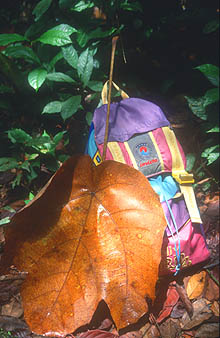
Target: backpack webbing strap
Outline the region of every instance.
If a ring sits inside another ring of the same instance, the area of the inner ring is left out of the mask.
[[[101,95],[102,99],[102,103],[104,104],[107,104],[108,102],[108,84],[109,80],[107,80],[104,85],[102,91]],[[117,84],[115,84],[112,80],[112,85],[114,86],[117,91],[119,91],[122,98],[123,99],[129,98],[128,94],[118,87]]]
[[[126,150],[127,151],[129,156],[134,168],[138,170],[138,167],[135,159],[129,146],[128,142],[124,142],[124,143]]]
[[[198,223],[202,223],[197,205],[194,192],[192,185],[194,182],[193,175],[186,172],[183,161],[177,142],[174,132],[168,127],[162,127],[163,131],[172,156],[172,175],[174,178],[180,185],[181,192],[183,193],[185,200],[192,222]]]
[[[108,148],[110,151],[113,157],[113,159],[117,161],[118,162],[126,164],[123,154],[119,145],[118,142],[108,142]]]
[[[149,132],[149,135],[154,146],[160,161],[161,167],[162,172],[164,169],[164,163],[163,159],[161,155],[161,152],[156,141],[152,132]]]
[[[167,217],[165,213],[164,214],[167,224],[167,225],[169,229],[174,242],[174,246],[176,254],[177,262],[176,267],[176,271],[174,274],[174,276],[178,274],[180,270],[181,266],[181,246],[179,234],[178,228],[176,223],[175,218],[167,200],[165,199],[166,204],[170,213],[174,226],[176,231],[178,242],[178,249],[177,247],[173,232]]]

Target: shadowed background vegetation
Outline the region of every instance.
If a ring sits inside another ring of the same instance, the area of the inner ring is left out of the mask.
[[[31,197],[59,167],[61,163],[71,155],[84,151],[94,109],[100,104],[100,95],[103,84],[108,78],[111,49],[111,40],[114,35],[120,36],[117,48],[114,73],[114,81],[132,96],[145,98],[161,106],[170,120],[187,154],[188,170],[193,171],[197,182],[203,180],[207,177],[212,178],[202,184],[204,191],[212,188],[218,181],[217,167],[219,150],[218,141],[218,119],[219,81],[218,52],[219,10],[217,1],[180,0],[164,1],[94,0],[82,1],[66,0],[16,1],[8,0],[0,10],[0,110],[1,114],[0,125],[0,183],[9,184],[15,199],[17,190]]]

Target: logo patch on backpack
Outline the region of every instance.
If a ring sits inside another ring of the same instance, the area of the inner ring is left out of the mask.
[[[149,134],[145,133],[143,134],[136,135],[127,141],[128,144],[136,162],[139,170],[146,176],[148,176],[152,174],[150,173],[160,172],[161,170],[161,166],[158,155]]]
[[[148,150],[147,145],[146,143],[142,143],[142,144],[136,146],[139,152],[142,156],[147,156],[149,155],[149,151]]]

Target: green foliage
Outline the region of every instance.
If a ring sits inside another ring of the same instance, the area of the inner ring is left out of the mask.
[[[94,2],[90,1],[82,1],[84,0],[77,2],[71,9],[72,11],[81,12],[88,8],[92,8],[94,6]]]
[[[6,56],[14,58],[20,58],[26,61],[27,62],[35,64],[40,64],[40,60],[33,50],[29,47],[26,47],[20,44],[21,45],[12,45],[7,48],[6,49],[4,52]]]
[[[10,219],[8,216],[2,219],[0,219],[0,227],[5,225],[6,224],[10,223]],[[1,330],[0,332],[1,334]]]
[[[52,138],[45,130],[42,135],[31,136],[22,129],[10,129],[7,133],[9,139],[13,145],[12,148],[12,152],[14,153],[14,157],[4,157],[0,158],[0,173],[7,170],[16,169],[16,175],[12,183],[13,188],[21,183],[22,180],[31,183],[33,179],[37,178],[37,174],[40,169],[42,165],[46,165],[47,169],[54,173],[59,167],[59,156],[56,152],[56,148],[59,143],[64,137],[65,131],[59,132]]]
[[[33,13],[34,16],[35,14],[35,21],[38,21],[46,11],[47,11],[51,4],[52,0],[42,0],[39,2],[38,3],[34,9],[32,13]]]
[[[215,86],[219,87],[219,67],[209,64],[205,64],[194,68],[200,70],[209,81]]]
[[[41,87],[45,80],[47,75],[47,71],[45,69],[39,68],[30,72],[28,76],[28,81],[31,87],[32,87],[37,91],[38,91],[40,87]]]
[[[82,82],[84,87],[87,85],[90,79],[93,69],[93,56],[88,47],[85,51],[83,51],[79,57],[78,65],[77,66],[77,70],[79,78]]]
[[[16,34],[0,34],[0,45],[9,45],[2,53],[11,58],[17,61],[17,66],[23,65],[23,61],[27,62],[29,66],[25,66],[24,77],[26,77],[30,86],[38,93],[41,87],[44,90],[57,92],[56,98],[46,104],[42,111],[43,114],[50,114],[59,113],[64,121],[71,117],[78,111],[83,108],[82,103],[85,95],[101,91],[102,82],[91,80],[93,74],[100,66],[100,62],[95,57],[98,50],[101,50],[101,45],[102,39],[109,38],[118,31],[118,27],[103,25],[101,21],[97,21],[92,18],[91,12],[96,3],[92,1],[80,1],[76,3],[66,0],[61,0],[56,5],[50,0],[41,0],[35,6],[32,12],[35,18],[35,23],[28,27],[24,35]],[[119,6],[125,10],[138,10],[138,3],[133,4],[129,1],[119,1]],[[62,21],[58,18],[48,22],[47,18],[54,9],[59,10]],[[100,71],[100,77],[103,81],[103,73]],[[84,115],[85,122],[89,120]],[[90,97],[96,99],[95,95]],[[57,22],[64,22],[57,25]],[[113,13],[116,10],[112,8]]]
[[[192,23],[197,19],[201,21],[201,33],[206,37],[216,33],[219,24],[213,14],[202,13],[195,4],[195,10],[171,12],[168,3],[161,8],[154,2],[126,0],[85,0],[80,1],[64,0],[55,1],[49,0],[35,1],[30,6],[32,13],[25,18],[25,22],[16,26],[12,34],[0,34],[0,46],[5,46],[0,53],[0,107],[4,114],[12,121],[10,126],[0,120],[0,140],[9,147],[8,151],[4,151],[4,146],[0,160],[0,171],[7,170],[16,170],[16,177],[13,182],[13,186],[20,185],[23,181],[30,183],[37,177],[43,164],[52,172],[58,168],[59,164],[63,159],[55,150],[60,138],[64,137],[67,144],[71,132],[69,125],[76,120],[85,127],[78,132],[86,137],[92,118],[92,113],[99,103],[103,83],[108,77],[112,36],[120,34],[122,38],[117,50],[116,58],[120,59],[123,52],[137,55],[142,54],[144,45],[148,53],[143,52],[145,64],[141,68],[147,92],[151,77],[148,78],[148,70],[153,67],[149,62],[148,55],[152,54],[152,59],[158,68],[155,78],[159,79],[163,72],[163,66],[159,56],[165,54],[159,51],[159,47],[164,45],[166,50],[168,45],[172,47],[173,55],[175,50],[171,40],[171,28],[178,32],[180,25],[186,21]],[[212,141],[212,135],[219,131],[217,124],[210,120],[208,108],[219,100],[218,88],[209,88],[203,97],[187,97],[189,104],[194,114],[204,121],[204,132]],[[127,80],[130,76],[131,88],[135,88],[139,81],[136,77],[136,69],[140,68],[139,59],[135,58],[133,76],[131,72],[129,56],[128,66],[123,74],[116,68],[116,76],[127,84]],[[209,80],[212,85],[217,86],[219,79],[217,67],[208,63],[196,68]],[[211,141],[203,147],[201,154],[209,165],[213,162],[218,149],[213,148],[216,144]],[[176,80],[172,76],[160,81],[165,93],[173,86]],[[21,15],[16,6],[14,23],[19,22]],[[100,8],[100,16],[94,16],[94,8]],[[23,120],[31,123],[23,127]],[[61,133],[57,133],[57,124],[61,129]],[[4,136],[7,130],[7,141]],[[184,65],[180,62],[181,70]],[[36,119],[39,124],[36,128]],[[177,6],[181,7],[177,0]]]
[[[39,41],[44,44],[48,44],[54,46],[63,46],[72,43],[70,36],[73,33],[78,31],[74,28],[66,24],[62,24],[52,28],[46,32],[41,35],[36,41]]]
[[[204,33],[207,34],[214,32],[219,28],[219,20],[218,20],[215,19],[211,21],[206,24],[203,30]]]
[[[204,121],[204,132],[207,133],[214,134],[219,132],[219,127],[217,124],[218,121],[213,120],[211,115],[211,118],[207,108],[211,105],[217,103],[219,100],[219,67],[209,64],[204,64],[195,68],[203,73],[205,77],[209,80],[211,84],[218,87],[207,90],[205,94],[201,97],[197,98],[187,97],[186,98],[188,102],[189,106],[194,114],[199,118]],[[208,139],[208,144],[205,144],[205,148],[202,150],[201,157],[206,159],[208,165],[210,165],[216,161],[219,157],[219,152],[220,148],[219,145],[212,144],[216,142],[215,137]],[[216,107],[211,108],[211,114],[213,115],[217,115],[215,111]]]
[[[35,197],[33,193],[31,192],[30,192],[27,200],[23,201],[26,203],[24,204],[28,204],[31,200],[32,202],[32,199]]]
[[[0,34],[0,46],[5,46],[10,44],[13,43],[27,40],[27,39],[19,34]]]
[[[3,338],[11,338],[12,336],[12,334],[8,331],[6,331],[0,328],[0,337]]]

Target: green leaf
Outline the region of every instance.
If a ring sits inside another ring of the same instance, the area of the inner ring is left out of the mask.
[[[60,8],[66,10],[64,9],[69,9],[71,8],[73,4],[73,0],[59,0],[59,6]]]
[[[193,113],[194,114],[198,117],[203,120],[207,120],[207,114],[205,108],[205,103],[206,99],[203,97],[198,98],[194,98],[186,96],[185,97],[186,99],[189,105],[189,106]]]
[[[18,34],[0,34],[0,46],[4,46],[15,42],[26,41],[28,40],[23,36]]]
[[[52,69],[53,69],[56,63],[63,58],[63,54],[64,53],[60,52],[58,54],[54,56],[52,60],[50,61],[50,65]]]
[[[58,143],[62,140],[63,136],[66,132],[67,131],[62,131],[58,133],[53,137],[53,142],[56,147]]]
[[[213,20],[209,22],[208,22],[203,29],[203,33],[207,34],[211,33],[215,31],[219,28],[219,21],[217,20]]]
[[[27,38],[32,40],[36,38],[41,34],[43,30],[41,29],[43,29],[41,20],[37,21],[39,22],[36,22],[29,26],[30,27],[26,30],[25,34],[25,38],[26,36]],[[45,26],[44,28],[46,29]]]
[[[53,101],[49,103],[44,107],[42,114],[46,113],[49,114],[56,113],[60,113],[61,111],[62,106],[62,102],[58,101]]]
[[[35,15],[35,21],[38,21],[43,14],[47,11],[51,4],[52,0],[42,0],[37,4],[32,12],[33,15]]]
[[[71,44],[70,46],[64,47],[62,47],[62,51],[64,59],[65,59],[70,66],[76,69],[77,69],[78,61],[78,55],[76,50]]]
[[[7,157],[3,157],[1,158],[0,159],[0,172],[2,172],[8,170],[13,169],[18,167],[18,163],[16,159],[15,158]]]
[[[87,43],[90,39],[98,39],[110,36],[118,30],[119,29],[113,28],[106,30],[104,30],[99,27],[98,28],[90,32],[87,32],[82,30],[78,30],[77,35],[77,41],[80,46],[80,47],[84,48]]]
[[[219,145],[215,145],[215,146],[210,147],[204,150],[201,155],[202,157],[207,159],[208,163],[206,164],[209,165],[211,164],[219,158]],[[218,152],[217,150],[218,148]]]
[[[29,154],[25,153],[25,157],[28,161],[35,160],[38,156],[39,158],[39,154],[34,153],[36,154]]]
[[[12,189],[16,188],[14,187],[20,185],[21,180],[22,176],[22,173],[18,173],[15,179],[13,180],[12,185]]]
[[[186,170],[188,171],[192,171],[193,168],[195,163],[196,158],[195,154],[191,153],[189,153],[186,155],[187,165]]]
[[[211,88],[213,89],[209,89],[204,96],[205,102],[204,100],[204,105],[205,107],[208,106],[208,105],[216,102],[219,101],[219,89],[217,88]]]
[[[43,134],[32,139],[32,141],[30,145],[34,148],[38,150],[38,151],[45,148],[45,144],[46,145],[51,142],[51,138],[44,130],[44,133]]]
[[[21,46],[9,46],[5,51],[5,55],[15,58],[21,58],[28,62],[41,64],[40,63],[40,61],[38,57],[31,48],[20,45]]]
[[[32,140],[32,137],[27,133],[24,130],[15,128],[15,129],[10,130],[7,132],[8,136],[8,137],[12,143],[21,143],[27,145],[29,145]]]
[[[102,38],[110,36],[118,30],[116,28],[112,28],[104,31],[104,30],[99,27],[98,28],[92,31],[88,34],[88,37],[89,39]]]
[[[85,46],[89,40],[89,36],[85,31],[79,30],[77,33],[77,41],[80,47],[83,47],[81,48],[85,47]]]
[[[25,204],[27,204],[35,197],[33,193],[31,192],[30,191],[29,196],[27,200],[24,200]]]
[[[70,38],[70,35],[77,31],[76,29],[66,24],[61,24],[49,30],[41,35],[36,41],[39,41],[45,44],[49,44],[55,46],[63,46],[72,42]]]
[[[10,219],[8,216],[2,219],[0,219],[0,226],[2,226],[6,224],[10,223]]]
[[[57,155],[59,156],[57,157],[59,161],[63,163],[64,162],[69,158],[70,158],[70,156],[65,154],[59,154],[61,155]]]
[[[100,81],[89,81],[88,85],[87,83],[87,87],[88,87],[92,90],[96,92],[101,92],[103,87],[103,83]]]
[[[153,28],[150,27],[146,30],[145,35],[147,38],[148,40],[150,38],[153,32]]]
[[[120,8],[124,10],[131,11],[137,11],[142,12],[143,10],[139,2],[136,2],[130,3],[126,0],[120,4]]]
[[[29,173],[30,171],[30,163],[28,161],[24,161],[20,166],[20,168],[28,171]]]
[[[83,1],[78,1],[73,8],[72,6],[71,9],[73,11],[81,12],[86,9],[94,7],[94,3],[91,1],[85,1],[81,0]]]
[[[86,115],[86,119],[88,126],[90,126],[93,118],[93,114],[91,112],[87,112]]]
[[[217,127],[214,127],[207,131],[207,133],[214,132],[218,132],[216,133],[220,132],[220,127],[216,126]]]
[[[71,97],[67,100],[63,102],[61,110],[61,115],[64,121],[68,118],[72,116],[72,115],[76,113],[80,105],[81,101],[81,96],[77,95],[79,96],[73,96]]]
[[[31,87],[33,87],[37,92],[41,86],[44,82],[46,78],[47,74],[47,71],[45,69],[39,68],[32,71],[28,74],[28,81]]]
[[[59,82],[76,83],[76,81],[74,80],[69,76],[63,73],[59,72],[53,72],[55,73],[51,73],[47,74],[47,79],[51,81]]]
[[[79,58],[78,64],[78,68],[77,69],[79,77],[83,83],[83,84],[85,87],[88,83],[90,79],[93,69],[93,57],[90,52],[88,48],[86,50],[82,52]]]
[[[213,85],[218,87],[219,85],[219,67],[215,66],[211,64],[205,64],[194,68],[200,70]]]

